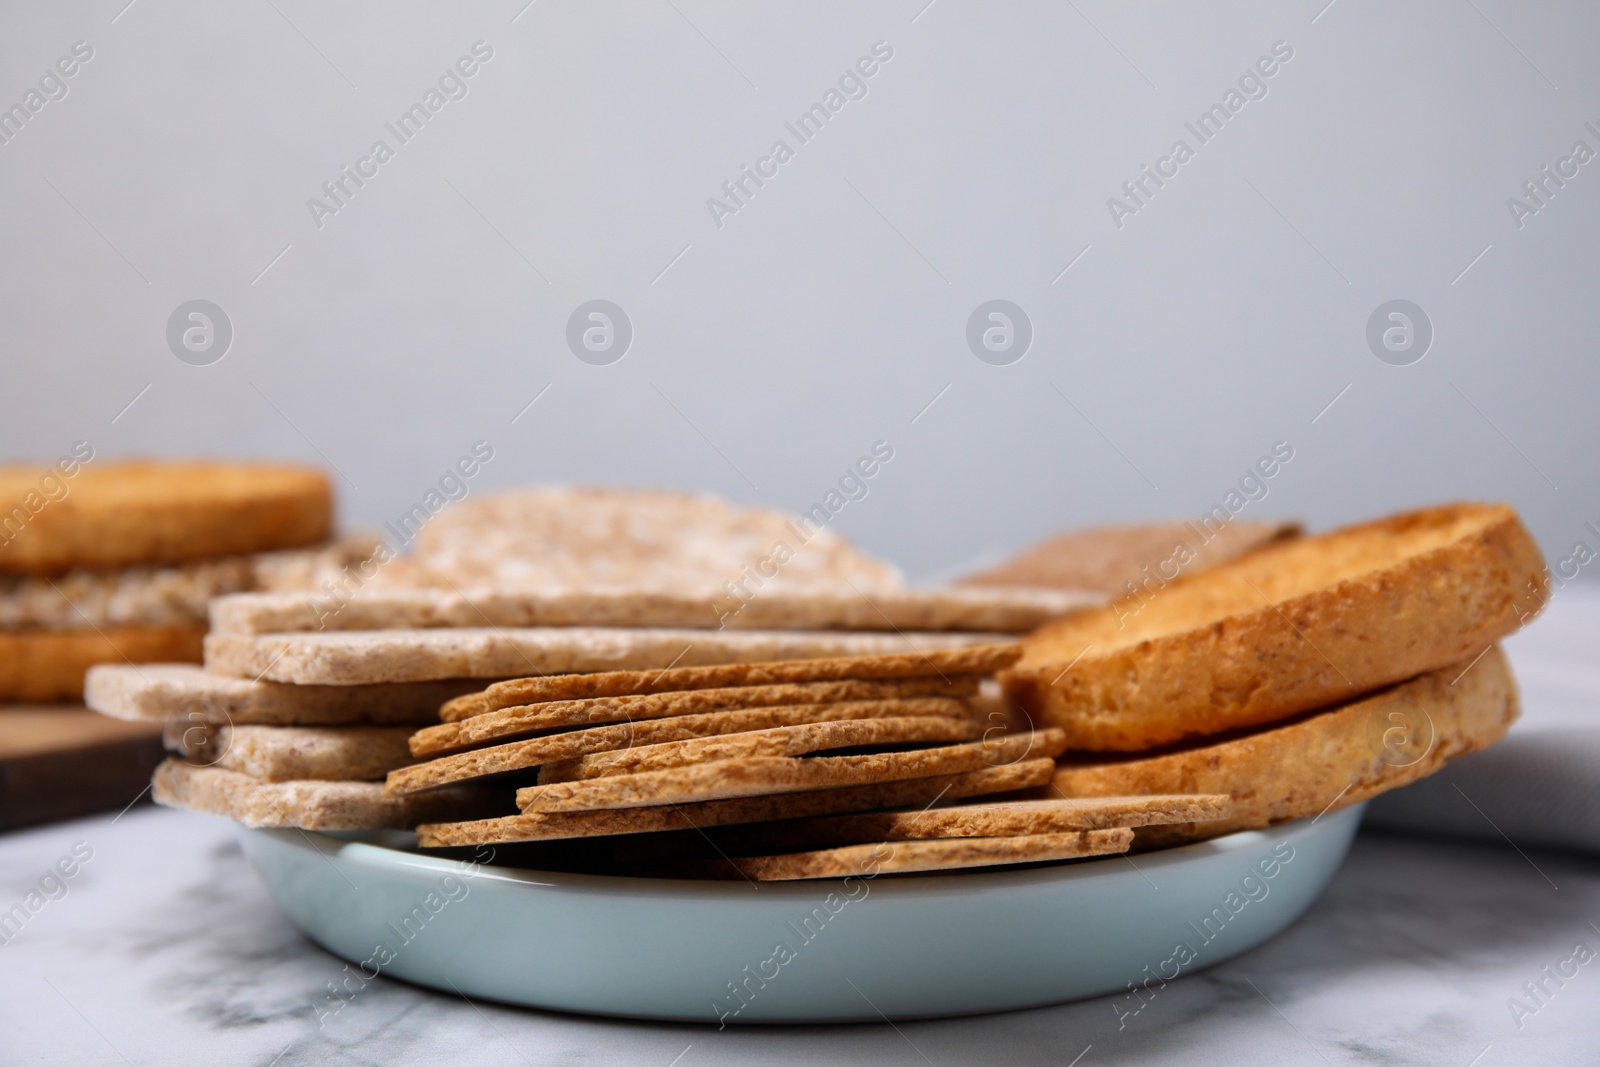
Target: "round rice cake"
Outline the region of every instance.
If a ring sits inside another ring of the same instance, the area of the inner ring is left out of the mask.
[[[326,540],[332,525],[332,491],[322,472],[305,467],[266,464],[124,461],[84,464],[70,477],[60,476],[53,467],[0,467],[0,573],[56,573],[76,567],[116,568],[296,548]]]
[[[50,702],[82,699],[85,674],[93,665],[111,663],[201,663],[204,626],[131,626],[72,631],[0,631],[0,701]]]

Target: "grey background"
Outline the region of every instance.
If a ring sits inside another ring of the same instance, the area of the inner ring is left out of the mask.
[[[472,491],[539,480],[679,485],[801,510],[878,439],[896,454],[837,527],[926,579],[1072,523],[1202,512],[1280,439],[1296,453],[1248,515],[1302,515],[1318,526],[1452,497],[1515,502],[1556,557],[1598,519],[1593,344],[1600,162],[1592,163],[1519,231],[1505,201],[1600,121],[1599,9],[1575,3],[1112,5],[1108,4],[577,2],[466,4],[110,3],[6,6],[0,13],[0,105],[9,106],[81,38],[96,55],[0,154],[0,349],[4,388],[0,457],[51,458],[86,437],[100,453],[286,456],[335,465],[347,520],[375,524],[411,505],[478,438],[498,450]],[[815,140],[719,230],[705,200],[759,155],[879,39],[895,54]],[[305,204],[481,38],[495,56],[339,213],[317,229]],[[1278,39],[1295,58],[1122,229],[1105,201],[1157,158]],[[1396,297],[1421,304],[1436,330],[1427,358],[1404,368],[1380,363],[1364,342],[1372,309]],[[202,368],[178,361],[163,337],[172,309],[199,297],[226,308],[236,333],[226,358]],[[636,333],[626,358],[606,367],[579,362],[563,338],[573,308],[600,297],[626,308]],[[964,342],[972,309],[997,297],[1024,307],[1036,334],[1026,358],[1003,368],[979,362]]]

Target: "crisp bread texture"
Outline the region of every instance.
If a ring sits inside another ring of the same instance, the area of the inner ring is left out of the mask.
[[[865,630],[1025,632],[1074,609],[1100,603],[1099,596],[1052,590],[970,588],[890,591],[867,596],[848,589],[788,590],[759,594],[735,613],[718,599],[684,594],[617,591],[604,592],[512,593],[492,589],[442,592],[425,590],[360,592],[331,612],[302,596],[250,593],[223,597],[210,606],[213,630],[234,635],[335,630],[382,630],[442,628],[597,626],[605,627],[770,630]]]
[[[352,727],[306,727],[302,726],[222,725],[173,719],[165,728],[165,747],[194,763],[234,770],[260,780],[276,782],[297,780],[378,781],[391,771],[414,762],[408,748],[409,727],[356,726]]]
[[[483,693],[453,700],[441,710],[441,718],[452,721],[504,708],[553,701],[745,686],[758,686],[852,679],[900,679],[967,674],[988,674],[1016,663],[1022,652],[1016,644],[1006,643],[922,652],[896,652],[828,658],[808,657],[786,662],[734,662],[713,666],[686,666],[667,669],[621,670],[593,674],[516,678],[489,686]]]
[[[931,748],[860,755],[806,757],[754,757],[720,760],[664,770],[519,788],[516,803],[522,811],[573,811],[651,806],[828,788],[957,773],[1016,762],[1033,757],[1059,755],[1065,746],[1062,733],[1049,730]]]
[[[277,465],[128,461],[97,461],[81,467],[73,477],[61,480],[66,495],[35,508],[24,504],[36,493],[44,468],[0,467],[0,500],[20,522],[20,529],[0,546],[0,572],[50,574],[81,567],[110,568],[181,563],[192,560],[300,547],[326,540],[331,529],[332,499],[328,480],[315,469]]]
[[[986,727],[980,719],[938,716],[834,720],[777,727],[736,734],[720,735],[638,746],[545,764],[539,772],[539,785],[653,771],[702,763],[754,757],[805,755],[829,750],[921,742],[952,742],[973,740],[983,735]]]
[[[637,594],[655,592],[728,598],[728,584],[743,586],[746,600],[789,589],[859,590],[869,595],[904,587],[897,569],[860,551],[827,527],[829,515],[795,517],[762,507],[737,507],[715,497],[653,489],[545,486],[470,497],[425,520],[411,554],[387,566],[378,579],[380,587],[436,588],[441,590],[487,588],[545,593],[615,591]]]
[[[440,703],[482,684],[474,681],[446,681],[355,686],[301,686],[237,679],[208,673],[198,666],[161,663],[141,666],[107,665],[90,668],[85,682],[85,703],[96,711],[115,718],[140,721],[164,721],[175,718],[194,722],[288,725],[422,724],[436,721]]]
[[[853,680],[744,687],[552,701],[506,708],[442,724],[419,731],[414,748],[421,755],[549,729],[702,714],[729,709],[796,704],[875,703],[913,699],[957,699],[972,695],[977,686],[969,676],[956,676],[950,679]],[[454,701],[446,704],[444,714],[460,708]]]
[[[660,671],[674,664],[713,664],[886,655],[905,652],[930,653],[1005,640],[1002,634],[914,634],[796,631],[730,631],[576,628],[472,629],[334,632],[254,636],[209,634],[205,646],[207,669],[219,674],[300,684],[350,685],[460,678],[498,678],[527,673],[561,674],[603,671]]]
[[[1051,758],[1037,758],[968,772],[805,792],[628,809],[552,813],[536,812],[465,822],[428,824],[417,828],[421,848],[674,832],[698,832],[711,827],[895,807],[928,805],[936,802],[1013,792],[1047,785],[1056,765]]]
[[[1241,556],[1273,542],[1299,535],[1300,523],[1234,520],[1214,530],[1191,523],[1175,521],[1098,527],[1068,532],[1045,540],[992,567],[963,577],[956,584],[965,587],[1017,587],[1092,591],[1104,599],[1124,594],[1130,582],[1136,586],[1146,578],[1146,569],[1157,570],[1183,548],[1193,556],[1181,569],[1191,575]]]
[[[1538,548],[1512,508],[1502,505],[1458,504],[1412,512],[1323,534],[1277,542],[1225,565],[1148,590],[1145,599],[1120,601],[1049,624],[1024,640],[1025,656],[1004,679],[1009,693],[1039,724],[1064,728],[1073,749],[1137,751],[1277,721],[1349,699],[1470,657],[1518,626],[1544,603],[1545,571]]]
[[[1106,829],[1089,831],[1033,834],[1024,836],[960,838],[885,842],[779,855],[695,861],[678,872],[700,877],[742,877],[757,881],[781,881],[934,871],[1064,860],[1126,852],[1133,840],[1132,829]]]
[[[489,775],[510,772],[593,754],[675,741],[823,721],[877,718],[920,714],[982,719],[988,725],[992,723],[955,699],[933,698],[922,700],[847,701],[828,704],[804,704],[726,709],[708,713],[610,724],[540,736],[446,756],[391,773],[385,788],[399,794]],[[430,731],[424,730],[411,737],[412,754],[427,755],[426,745],[420,753],[417,739]]]
[[[73,630],[127,626],[207,626],[209,601],[214,597],[260,589],[297,590],[299,595],[287,598],[309,605],[322,596],[321,582],[339,579],[344,568],[372,551],[372,538],[347,537],[326,546],[158,566],[140,566],[109,570],[77,569],[56,575],[0,575],[0,630],[36,629]]]
[[[1072,797],[1183,793],[1216,793],[1231,796],[1231,813],[1222,820],[1140,831],[1140,844],[1168,843],[1269,826],[1346,807],[1431,774],[1452,758],[1488,747],[1503,736],[1520,711],[1516,685],[1501,650],[1493,647],[1468,667],[1467,662],[1429,674],[1344,707],[1316,714],[1294,723],[1222,742],[1151,757],[1102,762],[1064,761],[1053,781],[1053,795]]]
[[[895,840],[965,837],[998,837],[1211,821],[1227,816],[1230,800],[1225,795],[1167,796],[1036,799],[974,803],[900,811],[889,811],[782,821],[734,827],[714,832],[710,846],[727,854],[790,851]]]
[[[501,792],[458,788],[409,797],[386,798],[378,783],[312,781],[264,782],[222,767],[200,767],[171,758],[157,768],[152,780],[154,801],[162,805],[228,817],[247,826],[317,830],[406,829],[430,820],[480,818],[504,806]]]
[[[155,661],[200,661],[204,627],[186,626],[158,627],[130,626],[71,631],[0,631],[0,701],[49,702],[82,699],[86,672],[98,663],[137,664]]]

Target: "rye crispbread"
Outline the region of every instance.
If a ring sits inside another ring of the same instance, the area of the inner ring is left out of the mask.
[[[1024,640],[1024,657],[1004,678],[1009,693],[1039,724],[1063,728],[1073,749],[1136,751],[1276,721],[1316,708],[1355,699],[1364,693],[1470,657],[1517,626],[1544,603],[1545,577],[1540,551],[1512,509],[1503,505],[1458,504],[1412,512],[1319,535],[1281,541],[1206,572],[1149,590],[1145,601],[1119,601],[1051,623]]]
[[[1001,837],[1214,821],[1228,815],[1230,798],[1215,794],[1012,800],[786,820],[732,827],[712,833],[708,847],[730,855],[800,850],[906,839],[973,837]]]
[[[649,772],[716,761],[773,756],[800,756],[828,750],[911,743],[972,741],[984,735],[986,726],[982,719],[926,715],[905,717],[830,720],[637,746],[545,764],[539,772],[539,785]]]
[[[527,673],[562,674],[607,671],[659,671],[674,663],[709,664],[885,655],[914,650],[913,655],[1004,641],[1003,634],[909,634],[830,631],[731,631],[575,628],[467,629],[332,632],[252,636],[209,634],[205,642],[206,668],[216,673],[300,684],[346,685],[462,678],[500,678]]]
[[[232,634],[449,628],[603,627],[766,630],[967,631],[1021,633],[1077,608],[1100,603],[1100,597],[1052,590],[1006,589],[925,589],[863,594],[850,590],[778,590],[755,597],[735,614],[712,599],[688,594],[578,591],[543,594],[466,589],[462,592],[421,590],[362,592],[343,603],[284,594],[250,593],[221,597],[210,606],[212,631]]]
[[[324,727],[210,724],[176,719],[168,721],[164,736],[166,748],[194,763],[237,771],[263,781],[278,782],[297,780],[378,781],[391,771],[413,763],[407,743],[411,728],[374,726]]]
[[[647,745],[814,722],[923,714],[984,719],[959,701],[933,698],[922,700],[843,701],[829,704],[804,704],[726,709],[709,713],[619,723],[565,731],[445,756],[392,773],[386,785],[390,792],[398,794],[494,774],[505,773],[592,754]],[[418,757],[431,754],[432,748],[417,741],[436,727],[412,735],[411,753]],[[460,725],[467,726],[477,722],[476,718]]]
[[[1345,807],[1433,773],[1447,761],[1498,742],[1520,712],[1517,689],[1504,654],[1495,646],[1470,665],[1462,663],[1418,678],[1343,707],[1314,714],[1303,720],[1221,742],[1150,757],[1098,762],[1064,761],[1053,780],[1054,794],[1069,797],[1181,793],[1221,793],[1232,797],[1232,812],[1221,821],[1140,831],[1141,844],[1162,844],[1269,826]]]
[[[519,788],[516,803],[523,812],[556,812],[651,806],[820,789],[965,772],[1019,761],[1034,757],[1059,755],[1065,745],[1061,731],[1048,730],[931,748],[860,755],[836,756],[735,758],[658,771]]]
[[[639,808],[550,813],[536,812],[465,822],[429,824],[417,827],[419,845],[427,849],[489,843],[531,842],[645,833],[696,832],[711,827],[896,807],[929,805],[935,802],[1006,793],[1048,785],[1055,766],[1053,759],[1039,758],[967,772],[821,790]]]
[[[690,666],[512,679],[489,686],[484,692],[452,700],[441,711],[441,717],[449,722],[505,708],[554,701],[747,686],[759,686],[841,680],[925,679],[932,674],[943,678],[966,674],[989,674],[1017,662],[1022,650],[1015,643],[1005,643],[921,652],[896,650],[889,653],[806,658],[782,662],[738,662],[709,666]]]
[[[83,696],[85,673],[94,665],[107,663],[134,664],[163,661],[199,662],[204,627],[185,626],[163,627],[131,626],[67,631],[0,631],[0,701],[41,702],[76,700]]]
[[[437,709],[442,702],[483,685],[475,681],[444,681],[353,686],[300,686],[232,678],[208,673],[199,666],[157,663],[142,666],[102,665],[89,669],[85,683],[85,704],[104,715],[134,721],[166,721],[177,717],[187,722],[288,725],[421,724],[437,722]]]
[[[756,881],[780,881],[906,873],[1047,862],[1126,852],[1135,837],[1131,829],[1105,829],[1076,832],[1048,833],[1008,837],[978,837],[884,842],[778,855],[708,859],[670,866],[663,872],[703,878],[746,878]]]
[[[1215,529],[1178,521],[1100,527],[1073,531],[1043,541],[994,566],[962,578],[955,584],[964,587],[1017,587],[1094,591],[1104,599],[1126,593],[1126,583],[1144,580],[1146,567],[1154,571],[1176,555],[1190,555],[1189,561],[1181,566],[1182,574],[1193,574],[1236,558],[1273,542],[1300,534],[1300,523],[1241,520],[1233,520]]]
[[[419,731],[413,747],[418,756],[551,729],[702,714],[735,709],[788,705],[885,703],[899,700],[956,699],[974,694],[977,687],[971,676],[953,676],[948,683],[942,679],[855,680],[754,686],[555,701],[510,707],[445,723]]]
[[[323,830],[406,829],[425,821],[473,819],[504,808],[505,800],[501,792],[463,787],[407,797],[386,798],[379,783],[315,781],[263,782],[230,769],[197,766],[170,758],[157,769],[152,780],[154,801],[162,805],[228,817],[247,826]]]
[[[23,508],[21,527],[0,548],[0,572],[50,574],[78,567],[108,568],[179,563],[190,560],[300,547],[326,540],[331,527],[332,499],[327,479],[315,469],[282,465],[128,461],[98,461],[81,467],[73,477],[63,480],[65,495],[34,510],[22,507],[23,501],[36,490],[44,468],[0,467],[0,501],[13,512]]]

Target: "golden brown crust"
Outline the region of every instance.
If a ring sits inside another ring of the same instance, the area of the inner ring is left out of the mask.
[[[1136,751],[1279,720],[1341,701],[1475,655],[1517,626],[1543,603],[1544,569],[1539,549],[1512,509],[1503,505],[1457,504],[1408,513],[1324,534],[1280,542],[1202,574],[1149,590],[1145,601],[1124,600],[1052,623],[1024,640],[1024,657],[1004,679],[1008,692],[1040,724],[1066,729],[1072,749]]]
[[[955,700],[932,698],[926,700],[864,701],[729,709],[703,714],[612,724],[556,733],[445,756],[391,773],[385,786],[394,795],[594,754],[670,742],[815,722],[926,714],[949,717],[982,718],[990,724],[1005,721],[990,719]],[[425,730],[411,738],[412,753],[418,755],[416,741]]]
[[[1141,844],[1160,844],[1264,827],[1348,806],[1433,773],[1448,760],[1498,742],[1519,713],[1517,690],[1504,655],[1496,646],[1471,665],[1459,664],[1413,680],[1347,706],[1233,740],[1149,758],[1097,763],[1064,763],[1053,778],[1054,793],[1068,797],[1186,793],[1227,793],[1233,800],[1230,816],[1217,822],[1165,827],[1159,832],[1140,831]]]
[[[23,505],[45,471],[28,467],[0,468],[0,506],[12,520],[0,542],[0,573],[55,573],[75,567],[113,568],[150,564],[172,564],[197,559],[301,547],[326,540],[331,530],[332,502],[328,480],[316,469],[283,465],[101,461],[81,468],[71,479],[62,479],[66,494],[33,510]]]
[[[456,698],[441,710],[441,719],[453,721],[494,710],[549,701],[836,680],[925,678],[931,675],[988,674],[1017,662],[1022,653],[1015,644],[997,644],[936,651],[683,667],[665,669],[558,675],[513,679],[489,686],[483,693]]]
[[[468,822],[442,823],[418,826],[418,843],[425,848],[681,831],[698,831],[712,827],[903,806],[923,806],[937,802],[1046,786],[1056,765],[1047,757],[961,773],[806,792],[769,795],[653,807],[554,813],[534,812]]]
[[[111,663],[200,662],[204,626],[147,627],[135,626],[73,631],[0,631],[0,701],[26,701],[47,702],[79,699],[83,696],[85,674],[93,665]]]

